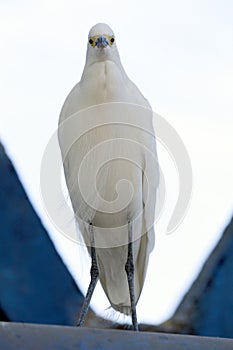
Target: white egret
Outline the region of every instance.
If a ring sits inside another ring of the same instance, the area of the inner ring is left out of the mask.
[[[91,28],[88,38],[86,62],[80,82],[72,89],[65,101],[60,115],[58,136],[63,159],[66,182],[77,222],[92,259],[91,274],[91,280],[77,326],[83,325],[94,289],[99,278],[106,295],[112,307],[116,310],[127,315],[131,315],[134,330],[138,330],[136,310],[136,305],[142,290],[147,268],[149,255],[154,245],[154,232],[153,227],[156,193],[158,182],[158,173],[156,147],[154,132],[152,124],[152,111],[150,105],[133,82],[127,76],[121,63],[116,44],[115,35],[108,25],[100,23]],[[68,121],[74,118],[70,128],[62,127]],[[71,145],[67,148],[69,141]]]

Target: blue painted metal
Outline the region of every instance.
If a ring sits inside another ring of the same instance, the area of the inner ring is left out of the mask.
[[[27,196],[19,180],[12,164],[6,155],[3,148],[0,143],[0,167],[1,171],[0,188],[0,306],[9,320],[22,322],[74,325],[76,321],[77,314],[81,308],[83,297],[55,249],[46,231],[31,205]]]
[[[224,233],[219,245],[222,245],[222,250],[213,273],[207,284],[205,291],[200,298],[197,303],[192,326],[195,333],[199,335],[216,336],[229,337],[233,338],[233,259],[233,219]],[[215,254],[216,249],[213,253]]]
[[[162,326],[164,330],[175,332],[193,334],[202,336],[225,337],[233,338],[233,280],[232,276],[233,266],[233,218],[223,233],[220,240],[206,261],[199,275],[183,299],[172,318]]]
[[[233,340],[220,338],[211,338],[191,336],[140,332],[112,330],[103,330],[97,329],[39,325],[8,323],[0,323],[0,349],[5,350],[14,350],[18,349],[37,350],[47,349],[52,350],[75,350],[79,349],[84,350],[94,349],[103,350],[116,350],[121,349],[128,350],[147,350],[151,349],[166,350],[233,350]]]

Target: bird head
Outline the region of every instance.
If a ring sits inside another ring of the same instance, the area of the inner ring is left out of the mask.
[[[108,46],[112,46],[115,40],[114,36],[110,36],[106,34],[100,34],[102,35],[91,36],[89,39],[89,44],[93,47],[97,47],[99,49],[103,49],[107,47]]]
[[[115,41],[115,37],[113,32],[109,26],[105,24],[101,23],[99,23],[92,27],[89,33],[88,40],[89,45],[93,48],[100,49],[105,49],[109,47],[112,47]]]
[[[117,48],[115,41],[115,37],[114,33],[110,27],[106,24],[102,23],[99,23],[94,26],[91,29],[88,36],[87,58],[89,63],[92,63],[98,61],[106,60],[119,61],[119,56]]]

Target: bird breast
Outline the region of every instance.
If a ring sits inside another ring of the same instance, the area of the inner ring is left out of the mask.
[[[83,78],[80,83],[81,90],[83,94],[83,99],[88,99],[91,105],[109,102],[132,102],[132,95],[130,99],[130,92],[128,84],[125,73],[121,67],[111,60],[97,62],[85,68]]]

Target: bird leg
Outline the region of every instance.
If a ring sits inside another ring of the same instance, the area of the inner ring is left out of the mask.
[[[133,330],[138,331],[138,327],[136,309],[135,295],[134,288],[134,267],[133,258],[132,239],[132,225],[129,221],[128,224],[128,256],[127,261],[125,267],[126,272],[128,281],[130,295],[131,307],[131,314],[132,318]]]
[[[91,255],[92,263],[90,271],[91,279],[87,292],[84,302],[82,307],[77,325],[79,328],[79,326],[83,326],[88,310],[93,293],[99,278],[99,273],[97,263],[96,252],[94,238],[93,230],[93,226],[90,222],[89,228],[91,247]]]

